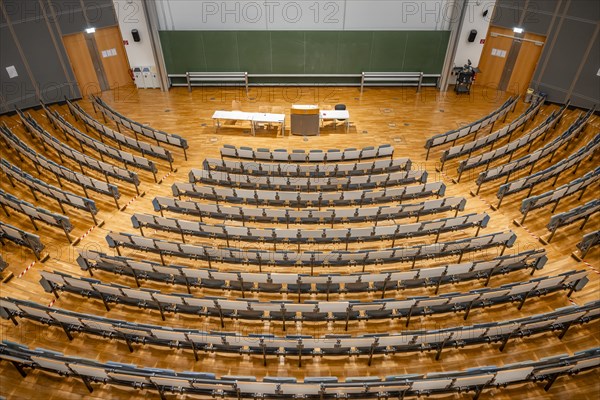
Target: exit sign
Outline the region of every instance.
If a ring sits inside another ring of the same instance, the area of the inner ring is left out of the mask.
[[[123,44],[126,45],[130,44],[129,43],[128,40],[123,40]]]
[[[480,44],[484,44],[485,43],[485,39],[480,39]]]

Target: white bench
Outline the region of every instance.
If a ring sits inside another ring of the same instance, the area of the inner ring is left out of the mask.
[[[238,82],[244,85],[246,90],[246,94],[248,94],[248,72],[186,72],[185,77],[187,81],[188,90],[191,92],[192,91],[192,87],[195,82]]]
[[[387,86],[395,85],[396,86],[401,85],[404,83],[417,86],[417,92],[419,92],[423,83],[423,78],[439,78],[440,74],[425,74],[422,72],[362,72],[361,81],[361,96],[365,85],[371,82],[376,82],[376,85]]]

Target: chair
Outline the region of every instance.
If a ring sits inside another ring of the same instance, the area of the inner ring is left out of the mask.
[[[339,111],[347,109],[345,104],[336,104],[334,109]],[[346,120],[342,119],[337,119],[337,121],[343,122]],[[337,123],[333,126],[337,127]]]
[[[241,106],[241,102],[237,100],[233,100],[232,102],[231,109],[233,111],[242,111]],[[229,125],[235,125],[237,122],[237,120],[227,120],[229,121],[225,121],[224,124]]]

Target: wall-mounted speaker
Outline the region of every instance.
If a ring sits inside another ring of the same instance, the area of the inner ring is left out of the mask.
[[[136,42],[140,42],[141,39],[139,33],[137,29],[132,29],[131,33],[134,41]]]
[[[468,42],[474,42],[477,34],[477,30],[473,29],[474,30],[471,30],[469,35],[468,38]]]

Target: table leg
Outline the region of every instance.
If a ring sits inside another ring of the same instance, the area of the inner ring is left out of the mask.
[[[251,123],[251,132],[253,136],[256,136],[255,128],[255,124],[254,121],[250,121]]]

